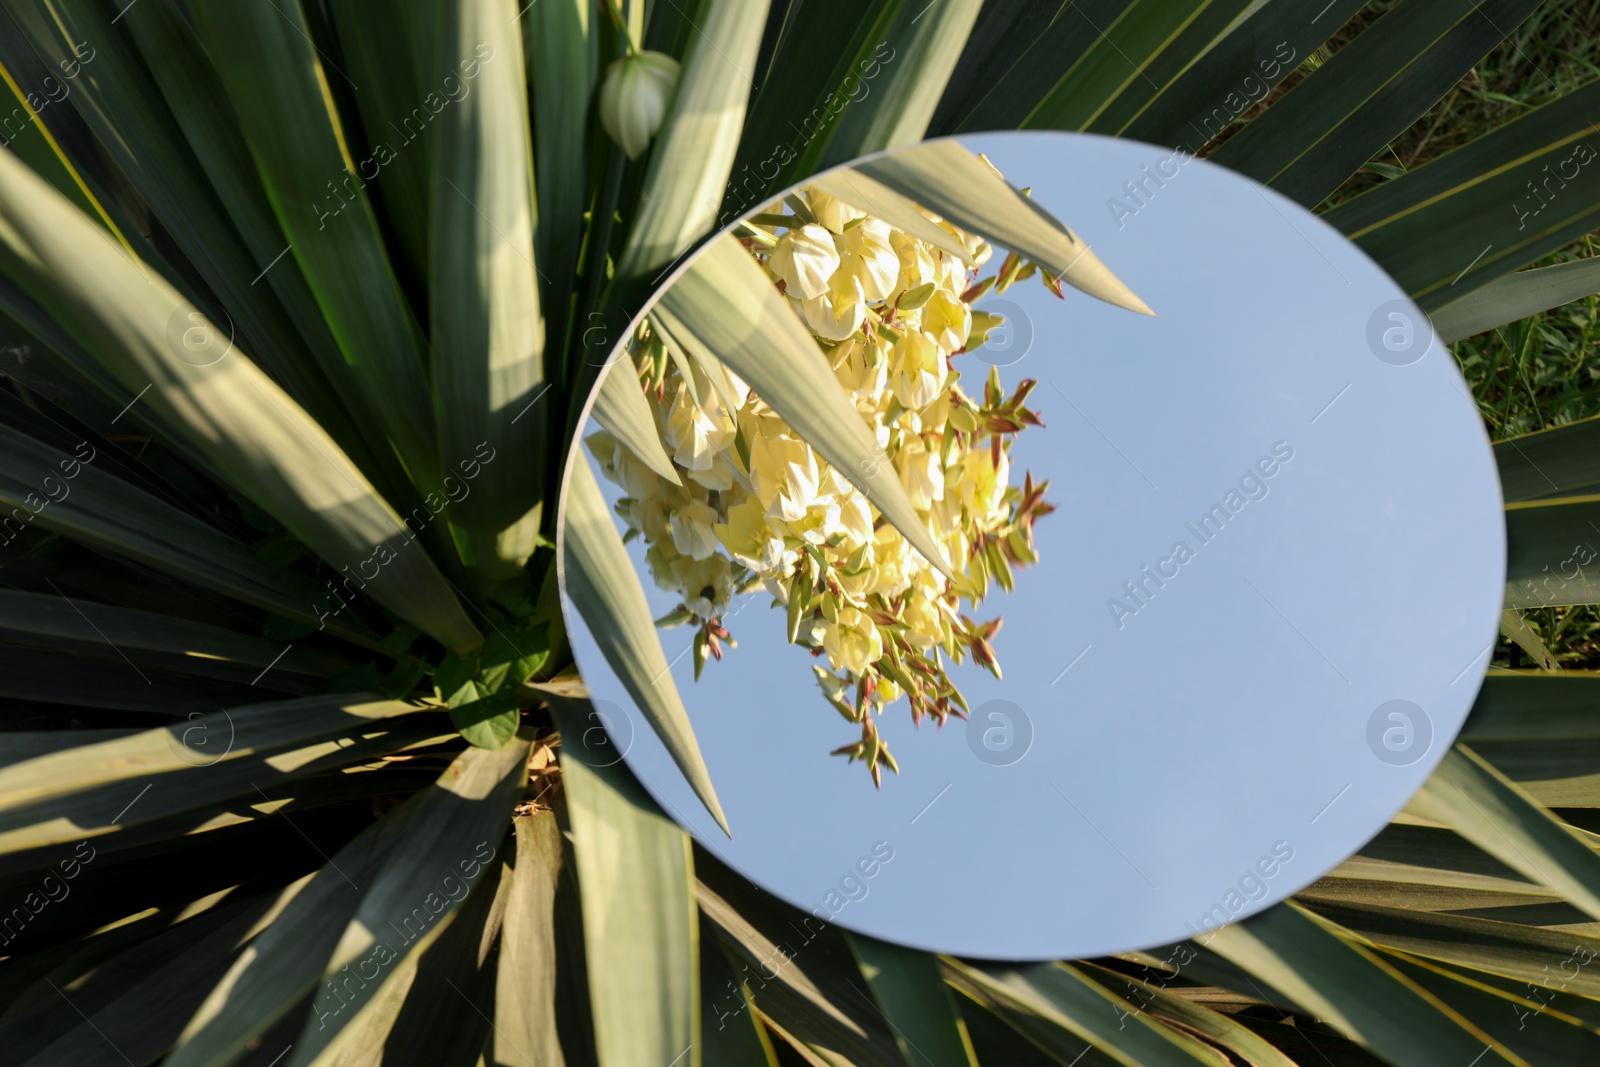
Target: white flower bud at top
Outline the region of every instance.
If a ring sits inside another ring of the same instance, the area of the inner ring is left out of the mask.
[[[655,51],[642,51],[612,62],[608,67],[599,97],[599,115],[602,126],[630,159],[637,159],[646,149],[661,125],[679,75],[679,63],[670,56]]]

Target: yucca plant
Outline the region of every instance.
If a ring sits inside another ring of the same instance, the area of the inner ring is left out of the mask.
[[[587,394],[661,280],[720,225],[802,179],[867,153],[958,130],[1083,129],[1202,151],[1314,208],[1370,252],[1456,342],[1600,290],[1590,259],[1519,272],[1600,227],[1600,168],[1584,166],[1600,88],[1557,91],[1502,126],[1404,173],[1385,150],[1525,20],[1559,34],[1536,0],[1342,0],[1081,0],[1077,3],[865,0],[572,0],[364,3],[348,0],[3,0],[0,58],[15,105],[0,123],[0,299],[7,380],[0,394],[0,647],[5,654],[0,780],[0,1059],[33,1064],[991,1064],[1587,1063],[1600,1047],[1599,731],[1586,674],[1492,669],[1463,737],[1407,811],[1357,856],[1295,899],[1201,941],[1097,960],[1006,967],[930,956],[821,927],[722,868],[655,807],[619,763],[581,758],[591,714],[564,639],[553,544],[561,533],[569,591],[709,809],[718,809],[678,695],[655,684],[663,657],[635,577],[585,463],[574,463],[560,532],[557,496]],[[1589,544],[1600,515],[1600,422],[1578,421],[1497,444],[1511,545],[1506,632],[1541,665],[1556,665],[1521,610],[1600,603]],[[780,352],[743,351],[773,290],[720,242],[669,292],[667,308],[774,404],[803,405]],[[990,198],[951,169],[877,168],[868,177],[1005,247]],[[862,446],[824,389],[801,433],[824,455]],[[893,520],[898,485],[864,476],[862,490]],[[627,435],[627,399],[615,395],[610,430]]]

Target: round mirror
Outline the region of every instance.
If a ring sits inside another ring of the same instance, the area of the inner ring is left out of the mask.
[[[622,759],[664,810],[729,867],[823,921],[915,947],[977,957],[1035,959],[1095,956],[1191,938],[1269,906],[1330,871],[1384,826],[1442,759],[1473,701],[1496,633],[1504,586],[1503,506],[1487,437],[1449,353],[1399,287],[1347,239],[1292,202],[1224,168],[1151,146],[1078,134],[992,134],[930,142],[830,171],[744,217],[683,264],[619,346],[591,403],[564,494],[563,586],[573,647],[601,726],[563,744],[593,766]],[[636,595],[659,625],[643,628],[615,614]]]

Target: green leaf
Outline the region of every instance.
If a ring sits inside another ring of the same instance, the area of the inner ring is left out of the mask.
[[[439,451],[448,476],[471,478],[470,491],[451,507],[452,522],[465,530],[471,558],[468,562],[480,581],[489,584],[517,576],[537,545],[549,404],[543,369],[545,336],[534,257],[535,196],[522,43],[513,0],[463,0],[438,6],[440,47],[449,78],[476,71],[475,85],[441,113],[433,126],[434,148],[431,284],[434,394],[439,432]]]
[[[419,958],[452,921],[472,886],[502,847],[510,809],[526,780],[529,742],[519,739],[499,749],[470,748],[461,753],[431,787],[413,797],[404,813],[403,837],[362,890],[362,898],[322,972],[323,989],[314,997],[310,1016],[295,1043],[289,1067],[332,1062],[362,1046],[371,1017],[399,1010],[393,999],[404,996]],[[347,968],[361,975],[375,969],[377,976],[360,983],[346,982]]]
[[[8,7],[40,56],[62,71],[80,72],[70,82],[74,108],[94,131],[97,148],[82,147],[79,157],[108,152],[119,174],[154,211],[194,268],[237,319],[238,333],[252,340],[254,356],[344,444],[368,458],[360,432],[345,414],[331,381],[344,383],[331,337],[299,277],[274,278],[263,273],[287,245],[271,216],[248,161],[234,156],[241,149],[231,112],[218,117],[215,76],[180,14],[174,24],[171,0],[136,15],[125,9],[117,14],[92,0],[24,0]],[[135,18],[129,32],[153,68],[147,72],[121,30],[126,15]],[[319,356],[321,374],[300,357],[303,343]],[[180,100],[176,115],[169,113],[164,94]],[[162,267],[166,279],[182,289],[175,271]],[[97,158],[78,158],[78,165],[99,168]]]
[[[150,201],[168,210],[166,198],[179,193],[182,212],[195,215],[192,225],[233,226],[248,250],[248,260],[233,268],[248,273],[220,291],[230,307],[241,310],[245,331],[256,344],[256,358],[329,432],[395,504],[410,497],[404,470],[380,434],[368,434],[361,427],[382,425],[381,413],[344,359],[310,289],[293,259],[284,255],[288,242],[279,226],[215,69],[184,13],[170,0],[124,8],[116,23],[127,30],[198,166],[181,175],[171,189],[149,190]],[[226,214],[226,223],[210,222],[201,175],[208,180]],[[184,145],[175,142],[152,159],[178,158]],[[131,101],[124,98],[105,101],[113,113],[125,114]],[[164,167],[160,176],[149,174],[144,184],[168,185],[173,183]],[[159,114],[159,103],[152,93],[145,97],[150,113]],[[216,239],[232,242],[231,230],[218,229]],[[127,94],[127,82],[122,82],[117,96]],[[315,360],[303,359],[302,348],[308,349]],[[219,257],[227,253],[208,250],[205,255]],[[275,305],[263,290],[277,297]]]
[[[440,60],[439,13],[444,6],[431,0],[402,0],[377,6],[356,0],[332,0],[326,5],[339,45],[337,70],[324,70],[325,77],[347,88],[346,76],[359,88],[348,95],[358,111],[366,139],[365,158],[357,161],[357,175],[376,185],[395,238],[397,269],[408,285],[424,291],[429,261],[431,174],[438,136],[429,94],[435,104],[450,98],[446,111],[482,88]]]
[[[1315,206],[1439,100],[1538,5],[1542,0],[1411,0],[1392,9],[1339,50],[1293,90],[1224,144],[1211,158],[1272,187],[1307,206]]]
[[[1149,78],[1148,71],[1162,51],[1186,30],[1210,4],[1212,0],[1164,0],[1160,3],[1134,3],[1126,14],[1095,32],[1095,39],[1081,59],[1068,69],[1018,127],[1034,129],[1084,129],[1100,116],[1116,97],[1140,80]]]
[[[1499,278],[1457,300],[1440,307],[1430,315],[1434,328],[1446,343],[1458,341],[1585,297],[1600,292],[1600,256],[1512,273]],[[1495,444],[1498,452],[1503,441]]]
[[[589,134],[587,115],[597,76],[597,34],[592,20],[599,16],[590,0],[542,0],[523,9],[519,19],[524,37],[531,86],[539,223],[535,235],[535,261],[544,264],[544,305],[553,337],[563,337],[582,233],[582,218],[588,198],[586,169]]]
[[[1365,6],[1364,0],[1334,0],[1309,19],[1301,5],[1279,1],[1252,5],[1244,18],[1213,43],[1132,118],[1112,129],[1114,107],[1089,129],[1157,144],[1180,146],[1192,154],[1197,153],[1253,105],[1265,97]]]
[[[361,1022],[366,1035],[348,1042],[363,1057],[381,1048],[385,1060],[447,1065],[481,1064],[494,1025],[487,1012],[493,1010],[498,976],[497,944],[511,888],[510,867],[504,861],[489,864],[466,900],[434,943],[415,955],[415,973],[402,990],[398,981],[382,1012],[373,1012]]]
[[[603,368],[591,413],[592,417],[648,468],[675,486],[682,482],[663,446],[653,412],[628,359],[623,358]]]
[[[700,880],[696,890],[701,912],[712,925],[735,971],[734,986],[718,990],[717,1014],[742,1012],[738,999],[747,993],[762,1022],[810,1063],[892,1067],[903,1062],[888,1023],[861,981],[861,973],[843,932],[766,894],[702,850],[695,858]]]
[[[586,459],[580,455],[570,464],[562,536],[567,591],[608,662],[693,789],[724,832],[729,831],[657,634],[643,590]]]
[[[752,102],[719,219],[719,225],[768,200],[778,191],[815,170],[816,162],[839,115],[875,91],[875,85],[898,56],[886,36],[902,0],[806,0],[803,7],[790,2],[769,18],[769,34],[776,25],[779,31],[768,69],[756,75],[759,85]],[[818,25],[834,28],[830,33],[807,32]]]
[[[884,942],[862,934],[845,935],[876,1001],[895,1033],[896,1043],[909,1067],[931,1064],[940,1067],[976,1067],[976,1055],[941,975],[938,959],[930,954]]]
[[[1507,577],[1513,588],[1527,584],[1517,580],[1553,576],[1562,582],[1575,576],[1583,563],[1594,558],[1593,550],[1588,547],[1594,535],[1593,523],[1600,519],[1600,493],[1508,503],[1506,507]]]
[[[1592,417],[1544,430],[1495,442],[1493,448],[1505,500],[1509,503],[1520,503],[1547,497],[1584,496],[1600,493],[1600,417]],[[1570,579],[1578,575],[1566,574],[1569,562],[1551,564],[1558,577]]]
[[[1548,930],[1533,926],[1454,915],[1350,903],[1315,902],[1314,909],[1321,916],[1359,934],[1378,945],[1538,985],[1551,983],[1559,972],[1563,991],[1593,1000],[1600,999],[1600,978],[1593,967],[1583,967],[1570,976],[1561,971],[1561,963],[1570,961],[1574,953],[1600,955],[1600,939],[1570,930]],[[1395,1020],[1408,1017],[1394,1003],[1390,1008]]]
[[[1132,80],[1100,108],[1095,118],[1081,128],[1088,132],[1115,134],[1142,115],[1176,104],[1165,95],[1174,91],[1182,78],[1237,36],[1248,36],[1249,12],[1263,8],[1249,0],[1210,0],[1145,64],[1140,76]],[[1253,69],[1249,75],[1239,71],[1239,79],[1254,75],[1248,89],[1261,90],[1260,62],[1253,56],[1247,62]],[[1326,13],[1309,28],[1330,22]],[[1279,43],[1281,38],[1268,43],[1269,48]]]
[[[1145,314],[1155,313],[1116,277],[1080,238],[1032,201],[1018,193],[989,166],[956,141],[944,139],[857,164],[855,169],[945,218],[959,228],[977,234],[1038,264],[1041,269],[1098,299]]]
[[[1374,951],[1343,936],[1333,924],[1293,903],[1286,902],[1214,932],[1202,944],[1244,970],[1295,1005],[1313,1014],[1386,1060],[1403,1064],[1462,1062],[1516,1062],[1479,1026],[1452,1010],[1383,961]]]
[[[1517,609],[1508,608],[1501,611],[1500,634],[1517,645],[1544,671],[1558,671],[1562,669],[1551,654],[1539,635]]]
[[[846,166],[809,178],[807,184],[821,189],[829,195],[883,220],[895,227],[954,256],[969,266],[973,266],[972,258],[964,245],[946,230],[931,220],[909,200],[854,167]]]
[[[398,701],[358,702],[345,693],[250,705],[190,717],[172,725],[49,752],[0,768],[0,853],[109,833],[180,811],[192,811],[232,797],[262,800],[261,784],[350,764],[409,743],[440,738],[439,724],[426,707]],[[126,797],[121,804],[110,804],[109,796]]]
[[[1057,1056],[1084,1041],[1126,1067],[1192,1067],[1196,1063],[1225,1067],[1225,1063],[1215,1051],[1177,1030],[1155,1023],[1073,966],[1063,963],[1011,965],[977,965],[946,958],[943,963],[949,980],[959,990],[986,1006],[993,1003],[1014,1026],[1018,1015],[1029,1020],[1021,1032]]]
[[[479,748],[496,749],[506,744],[515,733],[521,720],[521,711],[518,692],[509,689],[450,707],[451,722],[469,743]]]
[[[299,0],[279,0],[263,5],[201,0],[190,5],[198,31],[215,64],[287,241],[349,363],[362,385],[384,401],[378,409],[386,433],[420,493],[437,493],[445,489],[424,373],[425,347],[395,275],[365,185],[373,167],[387,160],[354,160],[327,79],[347,77],[337,69],[328,70],[313,43]]]
[[[713,923],[702,913],[699,920],[700,932],[702,1067],[778,1067],[778,1062],[770,1039],[745,986],[723,949]]]
[[[247,901],[234,901],[208,910],[104,961],[74,982],[63,982],[51,991],[54,979],[48,976],[43,989],[57,998],[68,995],[71,1014],[62,1033],[54,1034],[46,1013],[33,1012],[25,1034],[0,1033],[11,1062],[36,1067],[63,1064],[117,1063],[110,1056],[127,1057],[126,1062],[153,1062],[166,1052],[194,1007],[226,972],[239,952],[241,942],[276,903],[269,893]],[[298,884],[285,889],[283,896],[292,895]],[[63,984],[71,993],[58,992]]]
[[[1504,992],[1457,971],[1388,951],[1383,957],[1405,976],[1465,1016],[1476,1020],[1511,1052],[1534,1064],[1581,1063],[1600,1058],[1600,1034],[1582,1025],[1579,1020],[1546,1003],[1550,995],[1525,986],[1513,993]]]
[[[715,226],[724,188],[733,165],[751,89],[757,54],[768,9],[768,0],[704,0],[684,57],[678,86],[651,154],[639,201],[618,266],[619,278],[642,280],[673,261]]]
[[[1568,829],[1565,824],[1465,744],[1457,743],[1410,803],[1407,810],[1446,825],[1521,874],[1557,891],[1564,899],[1600,919],[1600,855]]]
[[[69,328],[100,365],[141,398],[243,492],[336,567],[350,568],[369,578],[373,596],[451,647],[470,647],[481,640],[446,581],[395,514],[321,427],[250,361],[233,351],[221,332],[180,295],[133,260],[100,229],[10,155],[0,155],[0,267]]]
[[[561,834],[554,811],[538,811],[514,818],[515,842],[514,865],[506,875],[512,881],[505,903],[494,1002],[494,1034],[486,1060],[495,1067],[530,1064],[561,1065],[563,1060],[556,1024],[556,980],[555,901],[563,857]]]
[[[351,667],[353,662],[341,655],[307,647],[290,647],[171,615],[67,598],[59,595],[0,589],[0,633],[29,644],[40,641],[77,651],[108,645],[137,662],[206,677],[252,682],[260,681],[270,668],[270,677],[288,676],[298,684],[313,685]]]
[[[982,0],[941,0],[936,4],[904,3],[883,39],[893,49],[894,63],[886,65],[865,96],[845,107],[827,142],[815,169],[822,169],[876,151],[915,143],[922,139],[980,11]]]
[[[968,85],[941,120],[938,132],[1003,130],[1018,128],[1061,79],[1066,77],[1084,61],[1085,54],[1133,7],[1138,0],[1077,0],[1057,5],[1048,13],[1039,11],[1034,19],[1019,19],[1020,31],[1004,36],[988,57],[989,62],[968,76],[978,84]],[[990,20],[988,16],[978,23],[979,33]]]
[[[661,812],[620,762],[594,768],[575,755],[560,761],[582,904],[584,945],[594,1034],[601,1067],[674,1063],[699,1043],[698,929],[693,892],[693,867],[688,836]],[[589,711],[588,701],[553,698],[550,705],[559,729],[567,739],[581,736]],[[560,750],[563,756],[579,751],[575,746]]]
[[[1149,1013],[1169,1025],[1195,1033],[1255,1067],[1295,1067],[1295,1063],[1264,1038],[1225,1012],[1212,1010],[1166,988],[1166,982],[1157,985],[1090,963],[1078,964],[1079,970],[1114,993],[1123,988]]]
[[[1600,212],[1600,168],[1589,166],[1595,151],[1583,140],[1592,133],[1594,101],[1600,100],[1600,81],[1593,81],[1433,161],[1329,211],[1324,218],[1356,242],[1427,311],[1457,301],[1476,288],[1562,247],[1595,228]],[[1544,198],[1533,196],[1528,185],[1550,182]]]
[[[1594,713],[1599,679],[1589,673],[1565,672],[1561,676],[1527,673],[1490,674],[1485,680],[1459,737],[1476,745],[1480,741],[1571,740],[1600,740],[1600,716]]]
[[[948,575],[949,566],[909,501],[895,471],[840,387],[814,339],[753,258],[733,238],[725,236],[709,244],[663,294],[661,304],[694,337],[739,376],[835,469],[848,478],[919,553]]]
[[[358,625],[348,625],[326,606],[325,591],[301,576],[264,566],[235,540],[184,511],[108,472],[97,463],[100,453],[85,442],[71,453],[60,451],[0,423],[0,504],[34,515],[33,522],[110,555],[133,560],[171,576],[309,624],[325,622],[329,631],[371,647],[378,647],[378,638]],[[66,493],[45,505],[38,492],[48,477]],[[16,537],[15,525],[5,529],[8,537]],[[60,479],[71,474],[70,488]]]

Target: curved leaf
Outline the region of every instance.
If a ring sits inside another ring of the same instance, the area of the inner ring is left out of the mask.
[[[1445,342],[1451,343],[1600,292],[1600,256],[1505,275],[1453,302],[1440,307],[1430,315],[1434,328]]]
[[[651,470],[672,484],[682,483],[660,440],[660,434],[646,397],[631,369],[631,365],[625,358],[603,369],[591,414],[596,421]]]
[[[476,881],[485,874],[503,845],[510,809],[526,781],[529,742],[522,738],[497,749],[469,748],[462,752],[431,787],[415,795],[400,814],[402,838],[362,889],[362,897],[322,972],[323,989],[315,996],[309,1017],[295,1044],[289,1066],[331,1063],[370,1042],[372,1021],[394,1013],[415,975],[419,959],[452,922]],[[350,971],[366,976],[363,982],[348,981]]]
[[[931,1064],[935,1067],[976,1067],[976,1055],[941,975],[938,959],[930,954],[847,932],[845,936],[883,1016],[895,1032],[896,1042],[909,1067]]]
[[[1090,295],[1121,307],[1154,316],[1154,312],[1108,269],[1087,244],[1031,200],[1021,195],[988,165],[954,139],[944,139],[856,164],[854,169],[913,200],[959,227],[1036,262],[1040,268]]]
[[[452,522],[465,531],[472,558],[467,562],[489,583],[518,575],[538,543],[544,464],[526,458],[540,456],[549,421],[543,367],[545,337],[534,257],[535,201],[525,76],[514,0],[461,0],[439,5],[442,54],[450,71],[477,69],[476,85],[441,114],[434,125],[435,151],[431,254],[433,381],[441,455],[448,475],[474,477],[469,492],[451,507]]]
[[[1521,874],[1557,891],[1565,900],[1600,919],[1600,856],[1545,808],[1466,745],[1457,743],[1408,806],[1408,810],[1452,827],[1458,833]]]
[[[616,272],[620,278],[639,278],[671,262],[713,228],[739,143],[769,0],[707,0],[702,5],[683,60],[678,86],[651,155],[640,199]]]
[[[1391,1062],[1407,1064],[1519,1062],[1484,1031],[1395,970],[1370,949],[1343,937],[1330,922],[1291,902],[1284,902],[1238,923],[1218,929],[1203,942],[1206,948],[1251,974],[1270,988]]]
[[[744,381],[832,466],[851,481],[916,550],[948,576],[950,567],[915,510],[891,465],[858,412],[852,407],[811,335],[756,262],[732,236],[723,236],[707,246],[665,292],[660,302],[676,320]]]
[[[580,453],[570,463],[560,542],[566,589],[612,668],[689,783],[723,831],[729,831],[663,651],[642,587],[586,460]]]
[[[688,835],[664,816],[620,762],[597,768],[576,757],[561,760],[584,919],[583,936],[596,1047],[601,1067],[681,1063],[700,1040],[698,929],[693,892],[693,868]],[[563,737],[575,739],[582,735],[590,709],[587,701],[553,698],[550,706]]]
[[[326,432],[249,360],[231,351],[232,341],[169,286],[136,263],[98,227],[9,154],[0,154],[0,266],[68,329],[100,364],[129,388],[235,484],[329,562],[368,577],[363,567],[373,564],[372,595],[452,648],[470,648],[482,641],[448,585],[406,527]]]
[[[1196,1064],[1225,1067],[1225,1061],[1213,1050],[1185,1034],[1156,1023],[1074,967],[1063,963],[1012,965],[978,965],[945,958],[945,969],[954,985],[983,1004],[995,1003],[1014,1026],[1024,1019],[1025,1034],[1058,1056],[1082,1040],[1125,1067],[1192,1067]]]

